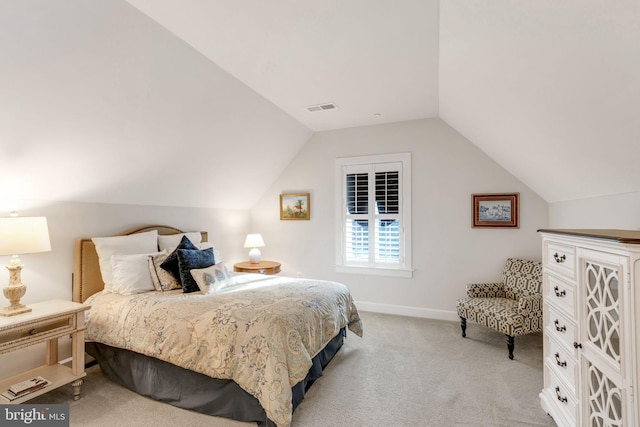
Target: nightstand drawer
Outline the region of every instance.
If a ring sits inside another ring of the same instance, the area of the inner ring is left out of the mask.
[[[268,275],[272,275],[280,273],[281,264],[279,262],[271,261],[262,261],[258,263],[241,262],[234,264],[234,271],[244,273],[255,273]]]
[[[34,343],[61,336],[74,331],[76,327],[75,322],[76,317],[73,313],[68,315],[62,316],[35,322],[30,322],[22,327],[17,327],[7,331],[0,333],[0,353],[15,348],[19,347],[27,341],[30,345]]]

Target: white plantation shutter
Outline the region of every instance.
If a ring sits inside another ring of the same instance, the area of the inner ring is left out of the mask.
[[[400,244],[401,235],[400,230],[400,216],[399,193],[400,189],[399,174],[399,170],[401,170],[401,164],[394,164],[396,170],[381,172],[375,171],[375,205],[376,209],[375,234],[376,235],[374,257],[376,264],[381,264],[388,263],[399,264],[401,255]]]
[[[409,202],[403,199],[404,171],[407,167],[403,161],[384,161],[368,163],[347,164],[342,158],[339,171],[341,202],[340,222],[343,226],[339,233],[340,244],[338,264],[342,266],[389,269],[410,269],[410,263],[406,262],[406,245],[409,240],[406,236],[405,218],[403,208]]]
[[[346,203],[347,211],[346,213],[344,251],[346,259],[351,263],[363,265],[368,265],[369,261],[369,172],[360,172],[356,171],[363,168],[352,168],[345,176],[346,182]]]

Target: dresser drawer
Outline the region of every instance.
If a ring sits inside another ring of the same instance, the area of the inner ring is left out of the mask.
[[[574,322],[561,313],[554,307],[547,303],[544,308],[546,316],[544,317],[545,327],[545,334],[550,336],[562,345],[570,352],[575,352],[573,344],[578,341],[578,331]]]
[[[579,366],[575,356],[575,352],[570,352],[562,345],[546,334],[544,338],[545,363],[549,366],[553,367],[553,369],[558,376],[563,378],[569,387],[573,395],[576,395],[577,378],[579,378]]]
[[[548,402],[557,408],[561,412],[562,418],[568,421],[568,425],[575,426],[578,418],[578,405],[576,404],[576,400],[571,390],[555,373],[555,371],[552,365],[547,364],[545,371],[545,383],[546,387],[542,392],[547,395]],[[559,420],[556,420],[559,426],[565,424]]]
[[[576,305],[575,298],[576,298],[574,285],[557,277],[552,274],[544,273],[544,282],[546,287],[545,302],[550,302],[556,306],[569,317],[574,318],[576,317],[575,307]]]
[[[576,273],[576,256],[575,247],[552,242],[546,242],[544,252],[545,256],[543,262],[544,262],[544,266],[565,276],[571,279],[575,279]]]

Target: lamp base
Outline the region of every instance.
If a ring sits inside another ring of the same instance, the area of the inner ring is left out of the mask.
[[[20,299],[26,294],[26,286],[21,283],[20,276],[20,272],[22,268],[22,265],[16,256],[7,267],[10,272],[10,284],[3,289],[4,296],[9,300],[10,305],[4,308],[0,313],[1,316],[12,316],[32,311],[32,309],[20,303]]]
[[[32,310],[32,309],[22,304],[18,304],[16,305],[11,305],[6,307],[1,311],[0,312],[0,316],[13,316],[33,311]]]
[[[249,253],[249,257],[251,265],[252,264],[259,264],[261,259],[261,253],[259,249],[257,248],[252,248]]]

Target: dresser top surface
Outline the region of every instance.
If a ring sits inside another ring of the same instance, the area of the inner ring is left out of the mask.
[[[640,244],[640,231],[636,230],[608,229],[539,229],[538,232],[545,233],[566,235],[582,237],[596,238],[619,242],[619,243],[634,244]]]

